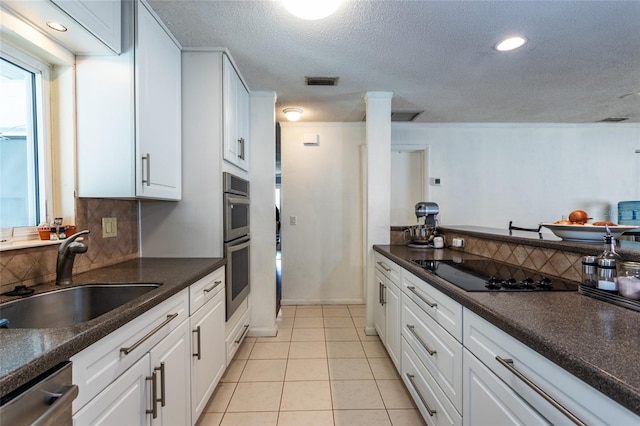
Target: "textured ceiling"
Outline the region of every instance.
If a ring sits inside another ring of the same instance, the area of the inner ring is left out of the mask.
[[[304,21],[289,15],[279,1],[149,0],[148,2],[184,47],[227,47],[251,90],[271,90],[277,92],[277,119],[284,122],[283,107],[299,106],[305,111],[301,121],[361,121],[365,113],[364,96],[367,91],[393,91],[392,110],[425,110],[415,122],[546,122],[589,123],[612,117],[629,117],[628,123],[640,121],[640,1],[402,1],[396,0],[344,1],[334,15],[319,21]],[[500,54],[492,48],[500,38],[515,34],[525,35],[529,41],[522,49]],[[305,87],[304,76],[339,76],[337,87]]]

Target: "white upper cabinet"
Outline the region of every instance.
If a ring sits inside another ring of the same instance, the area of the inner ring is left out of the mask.
[[[27,22],[72,52],[79,55],[93,54],[106,55],[120,54],[122,50],[121,39],[122,1],[116,0],[3,0],[2,4],[22,20]],[[46,23],[51,21],[58,22],[66,27],[67,31],[63,32],[55,31],[47,27]]]
[[[83,197],[110,198],[139,198],[173,200],[181,200],[181,49],[142,2],[123,2],[123,53],[118,56],[78,56],[76,66],[77,90],[78,196]]]
[[[249,133],[249,93],[228,57],[224,54],[223,69],[223,103],[224,127],[223,131],[224,145],[224,159],[245,171],[249,171],[249,146],[250,142]]]
[[[51,0],[61,9],[81,25],[88,30],[115,53],[120,54],[122,50],[121,43],[121,0]]]

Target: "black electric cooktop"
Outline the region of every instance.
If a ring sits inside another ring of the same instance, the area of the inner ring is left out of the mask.
[[[537,272],[489,259],[462,260],[458,261],[448,260],[418,260],[411,261],[450,283],[455,285],[464,290],[472,292],[487,291],[515,291],[519,292],[542,291],[578,291],[578,284],[555,277],[551,278]]]

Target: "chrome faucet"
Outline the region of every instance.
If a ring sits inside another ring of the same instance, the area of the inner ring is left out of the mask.
[[[80,253],[84,253],[88,250],[88,246],[83,242],[74,240],[83,235],[89,234],[90,230],[83,230],[73,235],[67,239],[59,246],[57,258],[56,271],[56,285],[68,285],[72,283],[72,272],[75,255]]]

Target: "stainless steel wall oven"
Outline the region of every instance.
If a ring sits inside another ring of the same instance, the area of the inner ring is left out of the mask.
[[[250,261],[250,214],[249,181],[226,172],[223,175],[223,193],[224,253],[227,260],[226,271],[226,320],[230,318],[250,292],[250,275],[249,271]]]

